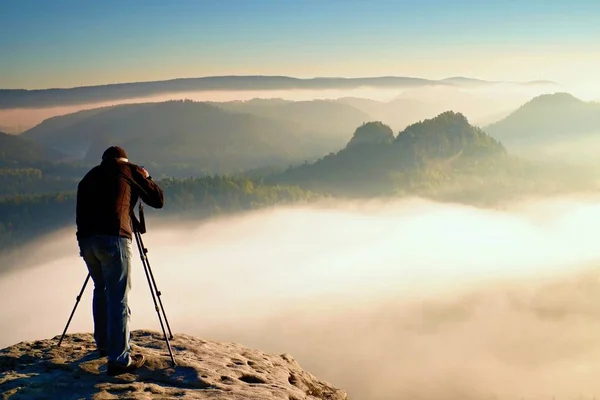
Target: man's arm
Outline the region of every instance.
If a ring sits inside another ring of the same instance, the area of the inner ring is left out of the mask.
[[[164,205],[164,194],[161,188],[151,178],[146,170],[139,166],[132,164],[131,173],[136,186],[138,194],[144,203],[154,208],[161,209]]]

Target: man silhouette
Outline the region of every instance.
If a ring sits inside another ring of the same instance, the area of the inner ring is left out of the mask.
[[[93,302],[94,337],[100,356],[107,356],[108,360],[107,374],[113,376],[132,371],[140,367],[146,362],[142,354],[131,355],[129,323],[131,313],[128,304],[128,295],[130,288],[130,270],[132,254],[132,216],[134,207],[139,199],[153,208],[162,208],[164,204],[164,195],[162,190],[153,180],[144,168],[129,162],[126,152],[121,147],[111,146],[103,154],[101,163],[90,170],[79,183],[77,193],[76,217],[77,237],[80,253],[84,260],[94,283]]]

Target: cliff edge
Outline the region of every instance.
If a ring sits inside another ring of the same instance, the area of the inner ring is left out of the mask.
[[[171,344],[178,365],[173,367],[162,334],[153,331],[138,330],[131,332],[133,351],[143,353],[147,360],[145,365],[135,373],[109,377],[106,373],[106,358],[100,358],[96,351],[92,333],[71,334],[66,336],[61,347],[57,347],[59,337],[31,342],[22,342],[0,350],[0,393],[4,399],[162,399],[190,399],[259,400],[277,399],[292,400],[315,399],[338,400],[347,399],[347,394],[307,372],[288,354],[271,355],[236,344],[210,341],[183,334],[174,335]]]

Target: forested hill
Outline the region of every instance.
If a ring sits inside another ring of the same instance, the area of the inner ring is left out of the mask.
[[[57,161],[62,159],[66,156],[60,152],[36,143],[25,138],[0,132],[0,168],[5,167],[10,167],[36,164],[42,162]]]
[[[97,163],[104,149],[110,145],[122,145],[127,151],[130,159],[134,162],[165,171],[170,175],[176,175],[178,169],[185,171],[185,176],[219,173],[232,173],[247,169],[273,165],[287,166],[305,159],[315,158],[327,152],[327,140],[317,139],[295,122],[242,113],[227,111],[210,104],[190,101],[169,101],[160,103],[130,104],[85,111],[49,119],[22,134],[26,138],[75,156],[84,157],[86,162]]]
[[[419,161],[424,161],[461,155],[463,159],[468,159],[493,155],[506,154],[504,146],[497,140],[479,128],[471,125],[463,114],[451,111],[447,111],[434,118],[425,120],[411,125],[398,134],[394,143],[398,151],[408,151],[416,156]]]
[[[393,177],[400,174],[433,169],[444,165],[446,171],[494,162],[507,155],[503,145],[480,129],[470,124],[463,114],[448,111],[437,116],[411,125],[395,136],[390,127],[380,122],[369,122],[357,128],[347,146],[336,153],[331,153],[313,163],[290,168],[284,172],[270,178],[271,183],[284,182],[321,190],[333,190],[339,193],[349,193],[382,194],[394,188]]]

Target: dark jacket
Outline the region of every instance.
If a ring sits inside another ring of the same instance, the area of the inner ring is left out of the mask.
[[[162,189],[150,178],[146,178],[142,168],[134,164],[110,159],[103,162],[89,171],[80,182],[78,186],[76,211],[77,239],[94,235],[111,235],[132,238],[131,214],[139,198],[148,205],[154,208],[162,208],[164,204],[164,195]]]

